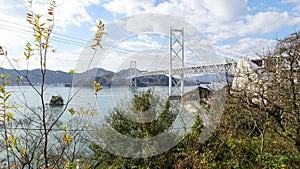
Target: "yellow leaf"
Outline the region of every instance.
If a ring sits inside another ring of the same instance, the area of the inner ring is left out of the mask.
[[[100,83],[99,83],[96,81],[94,81],[94,92],[96,96],[100,90],[102,90],[101,86],[100,88]]]
[[[12,112],[8,112],[6,115],[6,117],[7,121],[14,120],[15,120],[14,115]]]
[[[72,142],[73,138],[70,136],[66,135],[63,137],[63,141],[68,144],[70,144]]]
[[[75,72],[72,68],[69,72],[72,76]]]
[[[88,169],[92,166],[84,163],[83,163],[82,167],[84,168],[82,169]]]
[[[24,154],[28,151],[25,149],[24,149],[20,150],[21,155],[22,154]]]
[[[97,115],[97,111],[95,110],[94,109],[91,113],[92,118],[93,117]]]
[[[19,167],[19,165],[17,164],[11,164],[12,167]]]
[[[69,111],[71,115],[73,115],[77,112],[72,108],[70,108]]]

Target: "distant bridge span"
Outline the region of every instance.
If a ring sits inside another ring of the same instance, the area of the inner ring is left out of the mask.
[[[175,74],[198,74],[209,73],[207,74],[214,73],[220,73],[228,71],[231,71],[232,69],[233,62],[228,62],[230,63],[217,64],[205,65],[197,66],[193,66],[180,68],[176,68],[171,71]],[[154,70],[152,71],[144,71],[140,73],[135,74],[128,77],[126,78],[129,79],[146,76],[155,75],[167,75],[169,74],[169,70]]]

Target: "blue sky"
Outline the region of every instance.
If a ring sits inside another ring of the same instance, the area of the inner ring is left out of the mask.
[[[83,58],[83,49],[85,45],[93,36],[97,20],[102,19],[109,29],[113,24],[125,17],[130,17],[146,13],[169,15],[183,21],[189,23],[195,27],[199,33],[204,35],[209,42],[216,47],[249,56],[254,56],[256,52],[261,52],[266,49],[274,47],[276,38],[282,38],[300,29],[300,0],[166,0],[168,1],[159,0],[57,0],[57,7],[55,12],[56,22],[53,36],[52,46],[57,52],[49,57],[48,68],[54,70],[62,70],[67,71],[76,67]],[[29,10],[24,0],[0,0],[0,45],[4,47],[8,52],[8,57],[21,60],[19,64],[20,68],[27,68],[25,62],[22,62],[24,45],[28,41],[32,41],[30,34],[30,28],[25,19],[26,14]],[[162,53],[164,39],[153,36],[145,35],[138,35],[130,39],[123,39],[122,42],[115,46],[118,52],[113,52],[104,59],[100,66],[111,70],[122,67],[121,58],[113,55],[120,55],[121,47],[126,51],[136,53],[143,53],[135,48],[140,45],[144,49],[148,47],[152,50],[156,49],[158,53]],[[48,6],[48,0],[34,0],[33,8],[35,13],[44,13]],[[135,24],[136,29],[142,26],[147,21],[143,20],[135,20]],[[8,62],[2,57],[0,59],[2,67],[9,67]],[[37,68],[38,64],[34,60],[30,62],[30,69]],[[155,21],[158,26],[166,23],[167,18]],[[113,34],[122,36],[122,33],[114,31]],[[124,28],[119,28],[119,32]]]

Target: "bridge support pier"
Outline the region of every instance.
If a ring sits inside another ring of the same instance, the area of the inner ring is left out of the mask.
[[[169,37],[169,98],[179,98],[183,95],[184,91],[184,69],[183,71],[184,65],[184,28],[180,29],[175,29],[171,27],[170,26]],[[179,76],[179,80],[175,82],[174,76]],[[175,72],[174,69],[182,69],[182,71]]]
[[[130,73],[129,77],[131,77],[129,80],[129,87],[132,88],[134,87],[135,88],[137,87],[136,74],[137,76],[136,61],[130,61],[130,70],[129,74]]]

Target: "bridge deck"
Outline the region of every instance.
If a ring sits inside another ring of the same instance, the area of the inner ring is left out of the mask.
[[[172,74],[174,75],[189,74],[194,74],[213,73],[221,73],[226,71],[232,67],[232,63],[226,63],[222,64],[217,64],[207,65],[195,66],[180,68],[176,68],[172,70]],[[156,75],[169,74],[169,70],[156,70],[154,71],[142,72],[135,75],[134,75],[127,77],[127,79],[131,79],[133,78],[145,76]]]

